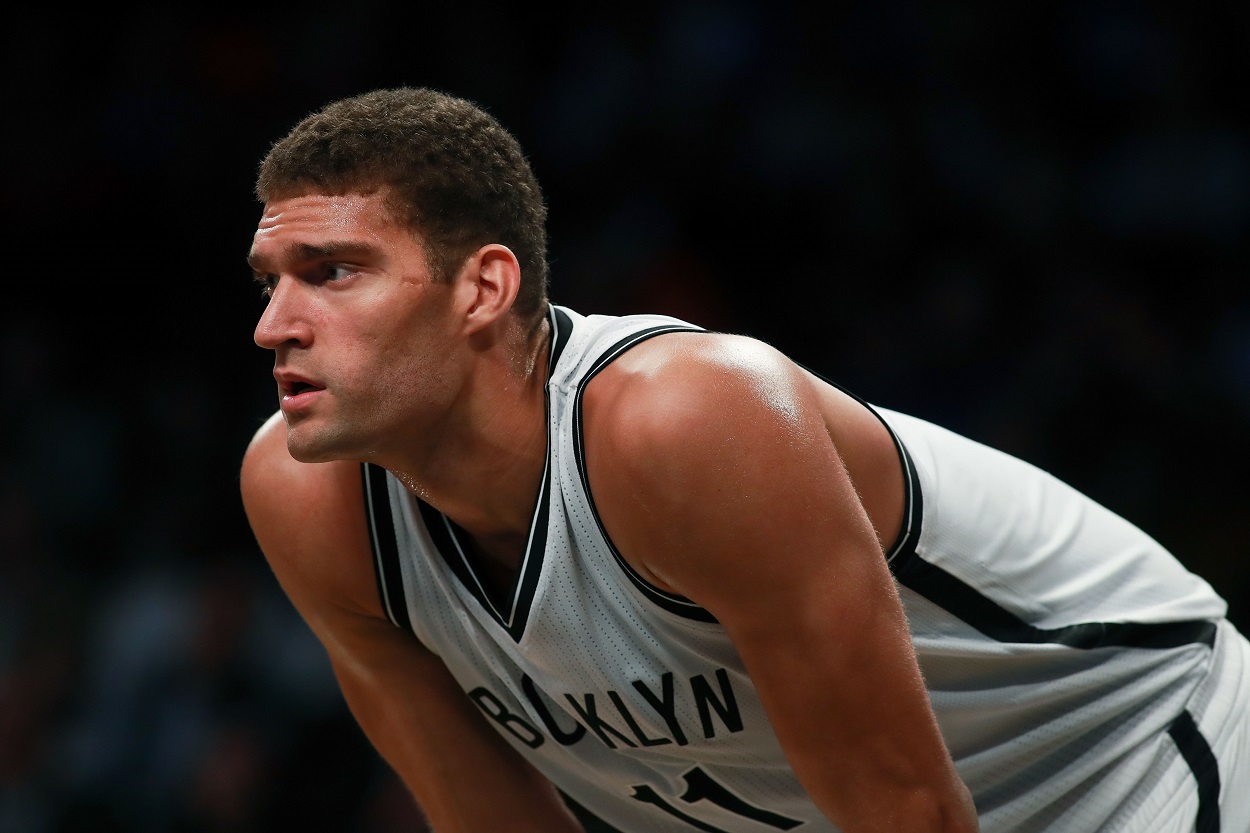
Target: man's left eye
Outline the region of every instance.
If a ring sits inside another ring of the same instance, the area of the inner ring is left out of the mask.
[[[267,298],[271,297],[277,283],[277,276],[270,274],[254,273],[254,281],[261,289],[262,295]]]

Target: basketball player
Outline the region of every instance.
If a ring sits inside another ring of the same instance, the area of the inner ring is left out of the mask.
[[[257,432],[241,464],[242,498],[255,535],[280,584],[327,650],[349,708],[440,832],[577,831],[582,808],[625,833],[816,831],[1147,831],[1250,831],[1250,646],[1226,619],[1226,602],[1146,534],[1038,468],[914,417],[865,403],[758,341],[661,316],[588,316],[546,300],[545,203],[515,138],[473,103],[426,89],[391,89],[341,100],[306,118],[267,153],[256,184],[263,210],[248,259],[269,300],[254,336],[273,353],[280,408]]]

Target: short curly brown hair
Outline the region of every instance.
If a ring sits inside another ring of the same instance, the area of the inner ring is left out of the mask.
[[[549,272],[546,253],[546,205],[536,177],[516,138],[478,104],[428,88],[401,87],[377,90],[335,101],[304,118],[270,149],[260,164],[254,192],[261,202],[314,191],[331,194],[384,192],[388,208],[430,249],[430,267],[437,279],[450,280],[468,257],[482,245],[499,242],[512,250],[521,264],[522,283],[513,310],[525,320],[546,313]]]

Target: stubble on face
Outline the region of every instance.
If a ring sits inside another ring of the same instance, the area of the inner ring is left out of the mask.
[[[348,459],[367,461],[382,457],[411,431],[430,431],[455,397],[456,381],[447,324],[452,294],[450,285],[433,279],[423,247],[412,233],[394,221],[380,194],[333,196],[311,194],[268,204],[252,251],[256,261],[271,269],[288,271],[290,286],[277,289],[271,302],[286,305],[273,312],[272,333],[266,335],[276,353],[276,367],[310,377],[322,388],[311,407],[284,412],[289,451],[296,460],[315,462]]]

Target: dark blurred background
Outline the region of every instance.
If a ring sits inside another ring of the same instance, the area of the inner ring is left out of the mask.
[[[260,209],[250,191],[258,159],[297,119],[334,98],[382,86],[431,85],[478,101],[516,133],[528,151],[549,199],[554,299],[587,313],[664,312],[765,339],[870,400],[935,420],[1048,468],[1151,532],[1228,598],[1232,620],[1250,627],[1247,455],[1250,420],[1250,108],[1250,5],[1093,0],[1024,4],[889,0],[816,7],[780,2],[633,3],[615,10],[491,3],[409,4],[364,0],[333,9],[120,7],[104,15],[47,6],[9,13],[4,25],[4,224],[9,273],[0,301],[0,833],[423,830],[421,818],[347,716],[321,651],[276,586],[252,540],[237,495],[237,464],[251,434],[276,405],[268,355],[250,342],[262,301],[243,262]]]

